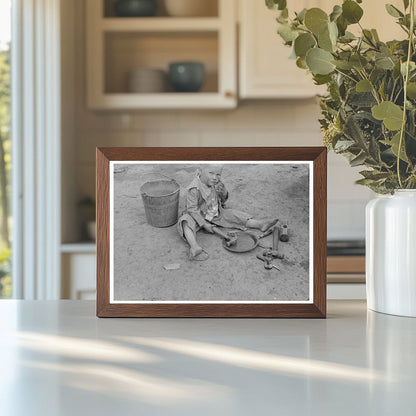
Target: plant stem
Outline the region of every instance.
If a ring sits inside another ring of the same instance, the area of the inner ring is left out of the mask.
[[[347,74],[346,74],[338,69],[339,68],[335,68],[335,71],[339,73],[347,78],[348,78],[354,82],[355,83],[359,82],[358,81],[352,77]]]
[[[406,70],[404,78],[404,92],[403,111],[402,124],[400,132],[400,136],[398,149],[397,160],[397,170],[398,180],[400,188],[403,188],[400,171],[400,160],[401,152],[403,144],[406,124],[407,96],[407,85],[409,77],[409,72],[410,64],[412,53],[413,46],[414,28],[414,0],[410,0],[410,27],[409,34],[408,51],[406,63]]]

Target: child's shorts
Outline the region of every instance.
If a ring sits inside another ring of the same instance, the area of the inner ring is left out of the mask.
[[[221,211],[220,217],[212,219],[211,223],[218,226],[226,228],[235,228],[243,230],[247,230],[246,224],[248,220],[252,218],[252,216],[239,210],[224,208]],[[202,228],[189,213],[185,212],[181,216],[178,221],[177,225],[179,234],[185,239],[183,227],[185,222],[186,222],[188,226],[193,232],[195,236],[197,232]]]

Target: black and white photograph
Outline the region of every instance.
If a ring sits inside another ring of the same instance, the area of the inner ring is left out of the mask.
[[[110,166],[110,303],[190,303],[194,302],[231,303],[313,303],[312,202],[312,162],[304,161],[260,162],[171,161],[167,162],[137,161],[111,161]]]

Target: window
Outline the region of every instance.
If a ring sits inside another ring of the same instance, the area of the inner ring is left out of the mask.
[[[11,223],[10,208],[10,178],[11,164],[10,109],[10,57],[11,35],[11,0],[0,0],[0,298],[7,298],[11,297],[12,287],[10,261],[11,250],[10,227]]]

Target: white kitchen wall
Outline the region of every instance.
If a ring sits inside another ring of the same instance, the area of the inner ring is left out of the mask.
[[[95,146],[302,146],[321,145],[321,134],[317,120],[319,116],[319,109],[314,100],[305,101],[262,101],[241,103],[237,110],[224,112],[200,111],[161,111],[122,113],[95,113],[84,110],[79,112],[76,124],[77,153],[76,167],[79,195],[94,195],[95,187]],[[365,187],[355,185],[359,169],[351,169],[345,159],[330,152],[328,159],[328,237],[333,239],[342,238],[359,238],[364,236],[364,212],[365,204],[372,195]]]
[[[83,6],[83,0],[75,0],[75,27],[69,29],[74,35],[75,39],[70,50],[65,50],[66,62],[72,67],[64,69],[64,80],[67,90],[76,93],[71,99],[75,110],[71,116],[71,134],[74,138],[74,142],[64,145],[63,163],[65,168],[65,175],[69,174],[68,166],[72,166],[75,177],[72,182],[68,179],[63,181],[76,189],[72,198],[74,203],[83,196],[94,196],[95,188],[95,147],[112,146],[306,146],[321,145],[321,134],[318,121],[320,114],[316,99],[302,100],[287,100],[251,101],[241,102],[236,110],[228,111],[176,111],[94,112],[86,109],[85,68],[85,28]],[[373,196],[366,188],[353,184],[357,178],[359,169],[351,169],[342,157],[330,153],[328,161],[328,237],[333,239],[346,238],[362,238],[364,234],[364,208],[367,201]],[[70,211],[71,207],[63,208]]]

